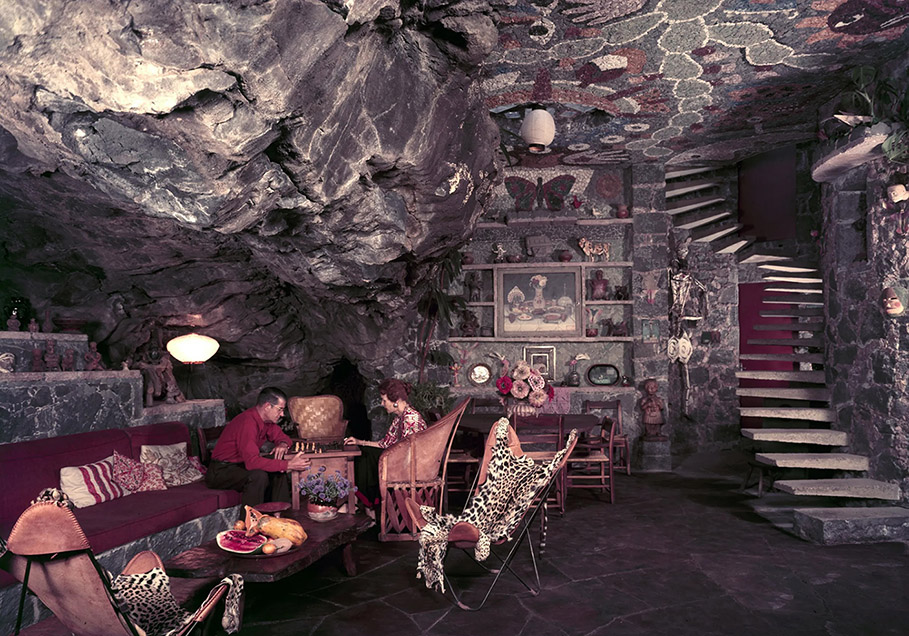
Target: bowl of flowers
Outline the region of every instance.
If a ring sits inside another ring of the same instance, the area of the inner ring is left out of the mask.
[[[539,370],[532,368],[526,360],[519,361],[511,371],[507,359],[502,359],[503,369],[501,376],[496,380],[496,386],[500,399],[504,402],[509,415],[535,415],[540,408],[553,399],[554,395],[554,388],[542,375]]]
[[[307,515],[315,521],[321,522],[333,519],[338,515],[338,506],[340,501],[356,490],[355,486],[337,470],[329,473],[324,465],[319,467],[317,471],[310,473],[299,485],[300,493],[308,498],[307,507]]]

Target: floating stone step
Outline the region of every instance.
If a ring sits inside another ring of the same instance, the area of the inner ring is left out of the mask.
[[[777,262],[791,260],[788,256],[760,253],[757,246],[755,245],[738,256],[740,264],[757,264]]]
[[[740,397],[753,397],[792,400],[815,401],[830,402],[830,393],[828,389],[824,388],[795,388],[761,387],[740,387],[736,389],[736,394]]]
[[[802,508],[793,510],[793,529],[796,534],[805,540],[824,545],[888,542],[909,542],[909,509],[896,506],[878,506],[873,507]]]
[[[795,297],[791,296],[765,296],[761,299],[764,304],[786,304],[813,307],[823,307],[824,305],[822,300],[804,295],[800,295]]]
[[[796,468],[830,470],[857,471],[867,471],[869,467],[869,461],[867,457],[852,454],[832,453],[755,453],[755,460],[759,463],[781,468]]]
[[[746,344],[755,345],[780,346],[807,347],[822,348],[824,344],[823,340],[815,338],[785,338],[775,339],[771,338],[765,339],[760,338],[756,339],[748,339]]]
[[[792,331],[797,332],[801,331],[818,332],[823,331],[825,327],[823,322],[816,322],[801,322],[766,324],[759,324],[753,325],[753,329],[757,331]]]
[[[731,225],[717,225],[705,226],[705,228],[693,230],[690,235],[694,242],[703,242],[708,243],[720,239],[736,232],[745,226],[740,223],[736,223]]]
[[[815,496],[838,497],[895,501],[900,499],[900,485],[871,479],[859,478],[839,479],[776,480],[773,484],[773,488],[791,494],[803,496]]]
[[[667,171],[664,178],[666,182],[675,179],[698,174],[702,174],[715,171],[717,168],[710,166],[703,166],[701,167],[696,167]]]
[[[707,207],[725,201],[724,197],[712,195],[708,196],[696,197],[667,201],[666,206],[666,210],[669,214],[674,215],[689,211]]]
[[[795,419],[803,421],[820,422],[836,422],[836,415],[834,410],[825,408],[795,407],[740,407],[739,412],[740,416],[747,417],[755,417],[785,419]]]
[[[835,447],[844,446],[848,443],[848,434],[842,431],[827,429],[787,428],[767,428],[753,429],[747,428],[741,430],[742,435],[746,438],[761,442],[778,442],[798,444],[806,444],[822,446],[831,446]]]
[[[752,371],[736,371],[736,377],[740,379],[785,381],[789,381],[816,384],[826,384],[826,376],[825,372],[820,370],[804,371],[750,370]]]
[[[711,224],[731,218],[731,212],[718,208],[696,211],[673,217],[673,223],[676,228],[686,230],[690,230],[701,227],[708,226]]]
[[[738,235],[734,235],[716,241],[712,243],[711,247],[716,254],[733,254],[741,250],[755,241],[755,237],[743,237]]]
[[[817,265],[812,263],[800,263],[793,261],[787,262],[783,261],[774,262],[759,264],[758,268],[770,271],[779,272],[801,273],[810,274],[819,274],[819,270]]]
[[[791,307],[787,308],[773,308],[759,311],[759,316],[764,317],[824,317],[824,312],[823,307]]]
[[[814,284],[823,284],[823,279],[819,277],[815,277],[804,274],[797,274],[793,273],[789,274],[784,274],[777,272],[770,272],[763,275],[762,278],[769,282],[791,283]]]
[[[756,361],[776,361],[804,363],[819,364],[824,364],[824,356],[820,353],[772,353],[768,354],[762,353],[740,353],[739,360]]]
[[[794,283],[790,284],[772,284],[765,287],[763,293],[789,293],[796,294],[819,295],[823,295],[823,288],[816,283],[808,284],[801,284]]]
[[[694,192],[701,191],[721,186],[723,181],[714,179],[709,179],[690,180],[671,183],[666,183],[664,190],[666,200]]]

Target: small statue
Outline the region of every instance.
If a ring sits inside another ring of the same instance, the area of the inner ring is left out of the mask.
[[[46,371],[60,371],[60,358],[55,349],[55,341],[51,340],[46,340],[45,343],[46,349],[43,358]]]
[[[101,353],[97,351],[97,342],[89,342],[89,351],[84,355],[85,365],[85,371],[104,370],[106,368],[103,363]]]
[[[506,250],[502,244],[496,243],[493,247],[493,263],[500,263],[504,262],[507,254]]]
[[[481,302],[481,282],[479,273],[474,271],[466,273],[465,280],[465,285],[467,292],[468,302]]]
[[[591,300],[609,300],[609,280],[603,278],[603,272],[601,269],[597,269],[594,273],[594,277],[591,281]]]
[[[629,296],[628,287],[624,285],[617,285],[615,289],[614,298],[616,300],[629,300]]]
[[[155,397],[164,398],[165,402],[171,404],[186,401],[174,378],[172,364],[169,354],[161,352],[158,346],[151,343],[135,365],[141,370],[145,384],[145,407],[153,406]]]
[[[44,321],[42,325],[42,331],[45,333],[53,333],[54,329],[54,324],[51,318],[49,309],[46,309]]]
[[[8,320],[7,321],[7,331],[19,331],[20,326],[21,324],[18,318],[18,308],[14,307]]]
[[[895,316],[901,315],[904,311],[904,307],[897,293],[893,287],[885,287],[883,291],[882,300],[882,305],[886,315]]]
[[[656,395],[658,389],[658,385],[655,379],[651,378],[644,382],[644,388],[646,395],[640,400],[640,406],[643,412],[643,422],[645,429],[645,438],[655,440],[662,440],[666,439],[660,433],[662,427],[664,423],[663,415],[664,405],[663,400]]]
[[[461,313],[461,323],[459,327],[459,332],[462,337],[476,337],[480,326],[477,316],[473,312],[466,310]]]
[[[30,372],[44,372],[45,368],[43,358],[43,352],[39,347],[35,347],[32,352],[32,358],[30,368]]]
[[[39,326],[35,318],[31,318],[28,324],[28,331],[31,333],[35,333],[39,332]]]
[[[0,373],[10,373],[14,372],[15,368],[15,355],[9,352],[5,352],[0,355]]]
[[[75,350],[71,348],[67,348],[64,353],[61,362],[61,370],[70,372],[75,370]]]

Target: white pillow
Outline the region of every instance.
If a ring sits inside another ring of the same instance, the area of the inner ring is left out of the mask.
[[[82,466],[75,466],[60,468],[60,489],[68,495],[76,507],[80,508],[89,507],[93,505],[125,496],[131,494],[119,485],[113,478],[113,455],[103,460]]]
[[[203,474],[193,464],[187,454],[187,448],[186,441],[169,445],[142,445],[140,451],[140,462],[156,464],[162,469],[166,486],[171,487],[188,484],[203,479]]]

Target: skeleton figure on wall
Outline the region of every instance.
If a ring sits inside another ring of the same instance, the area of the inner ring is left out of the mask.
[[[667,344],[667,353],[671,362],[680,362],[682,377],[682,397],[681,412],[687,414],[687,400],[690,383],[687,364],[693,351],[693,347],[685,321],[700,321],[706,316],[706,286],[695,278],[689,270],[688,255],[691,238],[689,237],[677,246],[675,258],[671,262],[668,272],[670,287],[670,302],[669,315],[671,336]]]

